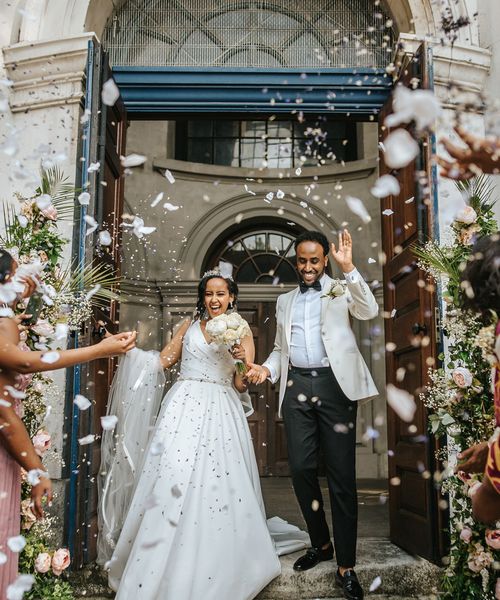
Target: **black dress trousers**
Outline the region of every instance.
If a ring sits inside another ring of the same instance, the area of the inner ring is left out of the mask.
[[[355,458],[357,403],[349,400],[340,387],[330,368],[310,370],[291,367],[288,373],[288,384],[282,408],[287,437],[289,462],[294,489],[307,525],[313,547],[321,547],[329,542],[330,535],[324,512],[322,496],[318,480],[318,456],[321,448],[324,458],[332,511],[333,537],[338,566],[354,568],[356,559],[357,519],[357,502]]]

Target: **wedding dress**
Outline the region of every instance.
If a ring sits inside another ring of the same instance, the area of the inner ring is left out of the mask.
[[[100,507],[99,563],[107,562],[110,586],[117,591],[117,600],[136,598],[143,600],[251,600],[281,571],[278,555],[307,547],[309,540],[307,534],[276,517],[266,521],[255,455],[242,403],[233,385],[234,362],[226,348],[206,341],[199,322],[195,321],[188,329],[184,338],[179,378],[165,396],[153,429],[153,423],[162,389],[158,354],[134,350],[122,362],[114,382],[107,413],[118,416],[117,430],[103,435],[102,481]],[[151,439],[144,441],[144,430]]]

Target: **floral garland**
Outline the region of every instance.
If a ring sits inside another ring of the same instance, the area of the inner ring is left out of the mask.
[[[117,283],[106,269],[94,266],[78,271],[73,276],[61,269],[62,253],[67,242],[57,230],[57,218],[73,217],[75,189],[67,184],[57,168],[41,171],[41,184],[33,197],[25,198],[18,195],[19,205],[9,212],[4,210],[5,232],[1,243],[22,264],[38,265],[38,276],[42,293],[43,305],[36,324],[21,331],[21,345],[28,349],[55,351],[66,341],[68,332],[78,330],[84,321],[92,315],[92,303],[114,295],[109,291],[110,284]],[[31,575],[32,588],[23,596],[29,600],[72,600],[74,596],[69,582],[59,576],[70,566],[70,552],[65,548],[53,549],[54,526],[57,522],[57,517],[47,515],[43,521],[37,521],[30,507],[30,487],[23,472],[21,511],[21,528],[25,544],[20,554],[19,567],[21,573]],[[62,402],[60,391],[47,374],[38,373],[29,379],[23,402],[23,419],[37,453],[41,458],[51,449],[51,436],[44,426],[44,422],[50,410],[46,399]],[[18,312],[24,312],[27,307],[19,305]]]
[[[491,392],[491,363],[488,358],[494,339],[494,324],[485,327],[479,315],[464,309],[464,291],[460,285],[460,274],[471,252],[471,246],[476,238],[493,233],[497,228],[490,200],[492,190],[486,177],[481,177],[457,185],[470,204],[459,212],[451,226],[447,243],[439,245],[431,240],[422,248],[413,248],[420,265],[434,280],[442,285],[445,308],[443,328],[448,340],[447,354],[439,356],[443,363],[440,369],[430,370],[430,384],[421,398],[430,411],[430,431],[437,436],[447,436],[448,448],[438,452],[438,458],[446,462],[450,454],[488,440],[495,427],[493,399]],[[448,600],[466,599],[471,600],[500,599],[500,579],[497,572],[500,555],[500,529],[491,530],[474,520],[470,498],[481,478],[478,474],[471,477],[454,475],[450,469],[443,479],[441,492],[448,495],[450,506],[450,552],[442,581],[443,599]]]

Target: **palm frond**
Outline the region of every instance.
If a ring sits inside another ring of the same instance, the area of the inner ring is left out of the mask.
[[[57,210],[59,218],[73,218],[75,206],[75,198],[76,188],[71,184],[57,165],[45,169],[41,168],[41,185],[36,192],[43,194],[47,194],[51,196],[53,204]]]
[[[458,283],[460,280],[460,274],[459,265],[457,265],[455,258],[447,254],[446,249],[434,244],[430,245],[428,244],[424,247],[415,244],[410,247],[413,255],[422,262],[424,266],[429,266],[434,270],[448,277],[452,283]]]
[[[0,237],[0,241],[2,245],[7,247],[13,244],[13,240],[12,233],[16,217],[14,207],[4,202],[2,205],[3,219],[3,233]]]
[[[482,174],[469,180],[459,181],[455,182],[456,187],[463,195],[467,195],[470,205],[479,213],[485,214],[492,210],[495,201],[491,199],[495,188],[489,175]]]
[[[110,300],[119,300],[119,294],[113,290],[121,280],[116,276],[110,266],[101,262],[95,262],[95,261],[82,267],[74,265],[63,272],[59,278],[60,284],[59,292],[63,294],[68,293],[89,293],[97,287],[99,288],[92,297],[92,302],[106,302]]]

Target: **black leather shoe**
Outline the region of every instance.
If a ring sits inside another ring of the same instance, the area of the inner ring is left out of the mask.
[[[342,576],[339,570],[337,570],[335,577],[337,585],[343,589],[344,597],[348,600],[363,600],[364,596],[363,590],[360,585],[354,570],[350,569]]]
[[[301,557],[294,563],[293,568],[296,571],[305,571],[314,567],[320,562],[333,559],[334,552],[333,551],[333,546],[331,543],[328,548],[324,549],[320,548],[311,548],[306,551],[306,554]]]

